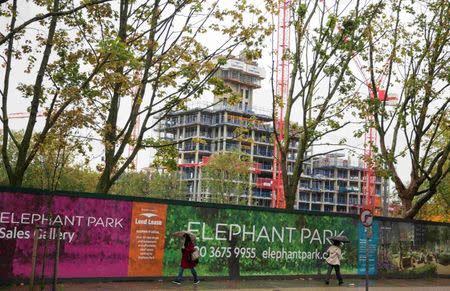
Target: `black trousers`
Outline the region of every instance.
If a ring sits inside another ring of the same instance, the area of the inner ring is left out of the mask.
[[[326,279],[327,283],[330,279],[331,274],[333,267],[335,270],[336,276],[339,282],[343,282],[342,275],[341,277],[340,270],[340,265],[334,265],[328,264],[328,270]]]

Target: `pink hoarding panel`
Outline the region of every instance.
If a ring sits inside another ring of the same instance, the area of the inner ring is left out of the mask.
[[[61,246],[59,268],[59,278],[122,277],[127,277],[132,202],[62,196],[49,196],[19,193],[0,192],[0,275],[3,279],[29,276],[31,269],[32,248],[34,233],[34,225],[44,226],[62,222]],[[53,253],[55,246],[55,229],[40,230],[39,237],[37,275],[42,273],[42,256],[45,250],[48,255],[45,264],[44,272],[47,277],[53,272]]]

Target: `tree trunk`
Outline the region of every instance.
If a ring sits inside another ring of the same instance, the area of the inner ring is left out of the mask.
[[[96,190],[95,191],[96,193],[107,194],[109,191],[112,185],[111,181],[110,183],[109,175],[104,173],[106,172],[104,171],[100,177],[96,186]]]
[[[297,188],[295,184],[288,183],[287,187],[285,187],[286,208],[287,209],[294,209],[295,207],[295,202],[296,198]]]
[[[19,187],[21,187],[23,182],[24,174],[17,173],[15,170],[10,178],[9,182],[10,186]]]
[[[408,197],[406,198],[401,198],[402,206],[402,217],[406,218],[406,216],[408,212],[412,207],[412,199]]]
[[[403,218],[405,218],[414,219],[414,218],[426,203],[437,193],[437,189],[435,185],[434,187],[430,187],[430,189],[419,198],[413,205],[411,200],[410,202],[409,208],[406,212],[402,213]]]
[[[234,253],[235,248],[237,248],[238,237],[237,235],[233,235],[229,241],[228,241],[232,254],[228,259],[227,264],[228,262],[228,268],[229,278],[232,279],[238,279],[240,276],[240,263],[239,265],[240,258],[239,256],[235,256]]]

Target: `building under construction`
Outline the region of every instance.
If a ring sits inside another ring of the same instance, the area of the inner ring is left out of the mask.
[[[311,177],[300,182],[299,189],[299,209],[330,212],[359,213],[361,206],[365,204],[364,188],[366,184],[365,181],[365,164],[359,159],[353,162],[350,157],[347,157],[343,154],[329,154],[322,157],[314,159],[313,166],[313,173]],[[373,199],[374,211],[375,215],[381,215],[381,199],[384,180],[377,176],[374,182],[375,194]]]
[[[246,153],[253,164],[249,179],[253,189],[248,193],[237,193],[249,204],[263,206],[271,206],[272,200],[273,161],[274,157],[273,126],[271,111],[258,108],[253,105],[255,97],[254,90],[259,88],[266,72],[254,62],[249,62],[242,56],[231,59],[217,71],[216,76],[222,78],[227,85],[243,97],[239,104],[229,105],[226,96],[214,97],[214,101],[210,104],[200,104],[191,105],[187,110],[170,112],[160,123],[158,130],[160,137],[176,142],[179,152],[179,159],[178,164],[182,180],[187,187],[187,194],[191,200],[200,201],[209,201],[209,192],[205,184],[202,185],[202,169],[207,163],[208,157],[217,152],[236,151]],[[362,200],[362,167],[354,168],[344,166],[343,157],[330,155],[316,160],[313,165],[312,161],[306,162],[298,189],[296,203],[299,209],[304,209],[320,211],[357,212]],[[288,169],[292,168],[296,155],[297,142],[294,138],[291,143],[288,158]],[[242,127],[246,129],[243,137]],[[326,163],[327,159],[334,161]]]

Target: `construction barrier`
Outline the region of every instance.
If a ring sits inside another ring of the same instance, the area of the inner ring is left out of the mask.
[[[343,247],[342,274],[365,275],[365,232],[357,216],[348,214],[295,211],[228,205],[163,200],[124,196],[77,193],[49,193],[41,190],[0,188],[0,278],[4,281],[28,280],[31,273],[34,236],[37,236],[36,275],[51,278],[54,264],[44,261],[43,251],[51,258],[55,240],[60,237],[58,269],[58,278],[145,278],[175,276],[179,265],[182,242],[171,234],[177,231],[188,230],[197,236],[196,244],[201,256],[197,270],[201,276],[228,276],[233,278],[251,276],[323,275],[326,271],[326,249],[330,244],[329,237],[336,235],[346,235],[351,241]],[[414,276],[450,275],[450,224],[385,218],[380,217],[375,219],[372,229],[373,236],[369,243],[369,271],[371,275]],[[56,225],[61,225],[61,229],[56,232]]]

